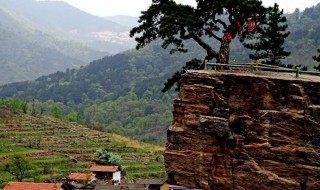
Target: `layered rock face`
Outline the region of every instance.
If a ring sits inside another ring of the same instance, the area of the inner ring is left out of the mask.
[[[165,164],[169,183],[200,189],[223,190],[312,190],[320,189],[320,77],[305,75],[295,79],[294,74],[287,74],[262,72],[253,74],[248,73],[208,71],[189,71],[182,76],[180,95],[174,102],[174,121],[168,132],[165,156]]]

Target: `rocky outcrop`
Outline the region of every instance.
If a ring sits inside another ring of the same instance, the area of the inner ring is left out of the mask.
[[[182,76],[179,97],[174,102],[174,121],[168,132],[165,156],[165,165],[168,176],[168,182],[174,184],[196,188],[218,190],[255,190],[260,189],[269,190],[305,190],[320,189],[320,77],[304,75],[296,79],[293,74],[262,72],[258,73],[205,71],[189,71]]]

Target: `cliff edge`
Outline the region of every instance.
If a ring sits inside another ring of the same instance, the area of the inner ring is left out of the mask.
[[[168,131],[165,155],[165,165],[168,176],[168,183],[202,189],[221,190],[255,190],[260,189],[269,190],[313,190],[320,188],[320,77],[304,75],[296,79],[294,74],[289,74],[266,72],[257,72],[253,74],[244,72],[200,71],[187,71],[182,77],[179,98],[175,99],[173,112],[174,118],[173,124]]]

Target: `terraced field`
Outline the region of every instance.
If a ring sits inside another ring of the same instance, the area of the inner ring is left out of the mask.
[[[94,154],[97,149],[104,148],[121,156],[122,161],[121,163],[127,175],[128,181],[138,178],[161,177],[165,177],[162,154],[163,152],[163,147],[143,143],[121,136],[113,134],[109,134],[82,126],[75,123],[66,122],[48,117],[40,116],[34,116],[22,113],[14,114],[4,106],[0,106],[0,163],[15,154],[21,154],[25,155],[31,159],[33,163],[37,166],[32,177],[25,180],[30,181],[35,181],[42,182],[60,176],[66,176],[71,172],[86,172],[94,162]],[[0,188],[5,185],[8,181],[12,181],[15,179],[10,175],[0,171]]]

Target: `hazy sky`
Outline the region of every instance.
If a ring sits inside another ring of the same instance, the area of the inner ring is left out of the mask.
[[[139,16],[141,11],[146,10],[152,2],[151,0],[60,0],[66,2],[80,9],[90,13],[97,16],[107,16],[120,15]],[[320,0],[263,0],[264,5],[269,6],[273,5],[276,1],[278,3],[281,9],[284,9],[284,12],[293,12],[297,7],[301,10],[307,7],[310,7],[319,3],[320,3]],[[185,4],[195,5],[196,0],[175,0],[177,2]]]

